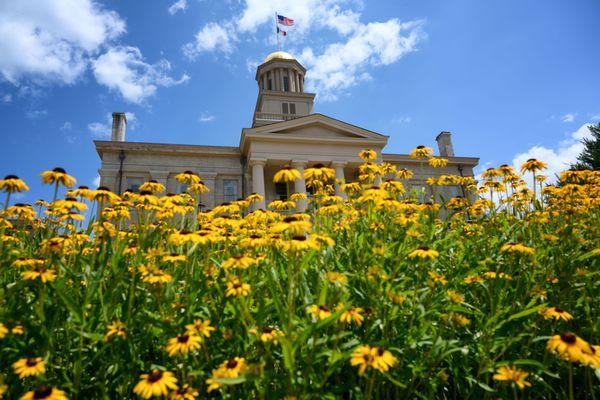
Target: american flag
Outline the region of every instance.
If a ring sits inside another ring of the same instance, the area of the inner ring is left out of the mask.
[[[287,32],[283,30],[278,27],[277,28],[277,33],[283,36],[286,36],[287,34]]]
[[[279,25],[280,24],[286,26],[293,26],[294,24],[294,20],[287,17],[281,15],[277,15]]]

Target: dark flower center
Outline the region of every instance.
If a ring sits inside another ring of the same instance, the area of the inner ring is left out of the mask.
[[[187,343],[189,339],[189,335],[187,334],[181,334],[177,336],[177,341],[180,343]]]
[[[303,241],[307,240],[306,236],[298,235],[300,236],[293,236],[292,239],[296,241]]]
[[[384,349],[380,347],[378,349],[378,355],[381,356],[384,354]]]
[[[289,216],[285,218],[284,218],[283,222],[290,223],[288,222],[293,222],[298,220],[298,218],[293,216]]]
[[[420,145],[415,148],[419,149],[423,149],[426,147],[424,145]]]
[[[148,375],[147,381],[151,383],[154,383],[158,381],[162,378],[163,374],[163,372],[159,370],[153,370],[151,374]]]
[[[97,188],[97,190],[108,191],[109,191],[111,190],[107,187],[105,186],[101,186]]]
[[[365,354],[363,357],[366,362],[368,362],[372,361],[372,356],[369,354]]]
[[[234,283],[233,286],[234,289],[238,289],[238,288],[242,287],[242,284],[238,283]]]
[[[275,329],[268,327],[263,327],[262,330],[263,334],[264,333],[270,334]]]
[[[18,176],[14,175],[8,175],[3,179],[7,180],[12,179],[19,179]]]
[[[575,334],[567,331],[567,332],[562,333],[561,336],[560,335],[562,341],[569,344],[573,344],[575,343],[577,338]]]
[[[26,362],[26,365],[29,367],[33,367],[37,365],[38,363],[36,359],[34,358],[28,358]]]
[[[65,169],[64,169],[60,167],[57,167],[52,170],[54,172],[66,174],[66,173]]]
[[[420,247],[418,248],[419,250],[428,251],[430,250],[429,247],[425,246]]]
[[[322,305],[318,307],[320,308],[319,309],[323,311],[329,311],[329,309],[327,305]]]
[[[79,185],[78,189],[81,189],[86,190],[90,188],[87,186],[82,186],[84,185],[80,186]]]
[[[555,308],[555,312],[559,313],[563,313],[564,311],[564,310],[559,308]]]
[[[229,369],[233,369],[238,365],[238,361],[234,359],[231,359],[227,362],[226,367]]]
[[[53,389],[50,387],[43,385],[34,390],[34,393],[33,398],[36,399],[44,399],[48,397],[52,394]]]

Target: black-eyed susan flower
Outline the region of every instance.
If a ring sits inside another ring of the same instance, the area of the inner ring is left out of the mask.
[[[511,242],[502,246],[500,250],[501,252],[516,253],[531,255],[533,255],[536,251],[532,248],[518,243],[512,242]]]
[[[295,169],[290,166],[285,166],[274,175],[273,181],[277,183],[282,183],[293,182],[298,179],[301,179],[302,177],[299,171]]]
[[[555,307],[550,307],[548,308],[542,308],[539,312],[545,319],[550,320],[552,319],[557,320],[561,320],[568,321],[573,319],[573,316],[565,310]]]
[[[246,197],[246,200],[250,202],[251,204],[262,201],[264,199],[263,196],[257,193],[254,192],[252,193]]]
[[[161,284],[166,283],[171,281],[172,277],[170,274],[151,264],[146,265],[140,265],[138,268],[142,276],[142,281],[153,284]]]
[[[186,255],[177,253],[172,253],[165,255],[162,257],[162,261],[165,262],[172,263],[183,262],[187,259]]]
[[[121,199],[120,197],[111,191],[108,187],[101,186],[92,192],[92,199],[100,203],[106,203],[113,204]]]
[[[400,179],[405,180],[410,179],[413,177],[413,173],[411,170],[404,168],[400,168],[402,169],[398,169],[396,173],[397,178]]]
[[[248,256],[242,255],[234,255],[226,260],[221,264],[222,268],[227,269],[233,268],[246,269],[258,262],[258,260],[254,258]]]
[[[34,390],[25,393],[19,400],[68,400],[67,395],[66,397],[65,392],[59,389],[48,386],[42,385]]]
[[[180,387],[176,390],[170,393],[169,400],[192,400],[196,399],[199,394],[197,390],[186,384]]]
[[[200,176],[196,173],[192,171],[187,170],[183,172],[176,175],[175,178],[179,183],[184,184],[190,185],[198,183],[201,181]]]
[[[571,332],[566,331],[558,335],[552,336],[548,341],[546,346],[548,351],[556,354],[561,358],[567,361],[574,362],[584,362],[586,358],[584,351],[591,353],[590,346],[587,342]]]
[[[225,293],[227,297],[239,297],[246,296],[250,293],[251,287],[248,283],[241,282],[238,278],[234,278],[226,283],[227,287]]]
[[[327,280],[337,286],[341,286],[345,285],[348,281],[348,280],[347,276],[342,273],[333,271],[330,271],[326,273]]]
[[[165,191],[165,186],[155,180],[151,180],[142,184],[139,188],[140,192],[147,191],[151,192],[152,194],[156,194],[161,193]]]
[[[521,171],[524,172],[526,171],[534,173],[543,170],[547,168],[547,163],[538,160],[534,158],[531,158],[524,162],[521,166]]]
[[[433,154],[433,149],[429,147],[423,145],[419,145],[410,152],[409,155],[412,158],[418,159],[422,160],[430,158]]]
[[[497,381],[508,381],[513,383],[517,385],[519,389],[523,389],[528,386],[531,386],[531,383],[527,382],[526,379],[528,377],[529,373],[526,372],[513,366],[506,365],[497,369],[495,374],[493,375],[493,379]]]
[[[349,306],[344,311],[345,306],[342,302],[336,306],[336,311],[344,310],[340,316],[339,318],[339,322],[350,324],[354,323],[358,326],[361,326],[364,320],[364,316],[362,314],[364,311],[364,309],[360,307]]]
[[[7,335],[9,331],[3,323],[0,323],[0,339],[2,339]]]
[[[170,390],[177,390],[177,380],[171,372],[154,369],[150,374],[142,374],[140,377],[141,379],[134,388],[134,392],[143,398],[148,399],[152,397],[157,397],[166,396]]]
[[[221,387],[222,385],[216,380],[223,378],[236,378],[245,372],[247,366],[244,358],[240,357],[235,357],[223,362],[217,369],[213,369],[211,378],[207,379],[206,383],[208,386],[207,391],[208,393]]]
[[[25,182],[15,175],[7,175],[4,179],[0,179],[0,190],[10,193],[29,191],[29,187],[25,183]]]
[[[20,359],[12,364],[12,367],[15,373],[22,379],[31,376],[35,376],[39,375],[44,374],[46,370],[45,365],[45,361],[40,357],[35,357],[33,358],[26,358]]]
[[[179,334],[175,337],[169,339],[167,345],[166,349],[170,357],[171,356],[182,355],[186,355],[190,352],[200,349],[202,341],[201,337],[188,331],[187,333]]]
[[[87,186],[82,185],[74,189],[67,192],[67,196],[77,197],[81,199],[93,200],[93,194],[94,191],[92,190]]]
[[[257,333],[259,336],[261,341],[266,343],[268,342],[272,342],[276,344],[277,344],[277,338],[281,336],[284,336],[284,334],[281,330],[271,327],[262,327],[259,334],[258,330]]]
[[[359,375],[363,376],[368,366],[380,371],[381,372],[386,372],[397,363],[397,359],[388,351],[381,347],[373,347],[366,345],[362,345],[354,350],[351,356],[350,362],[352,366],[357,366],[359,369]]]
[[[107,332],[104,338],[107,342],[115,338],[127,338],[126,328],[126,324],[120,321],[115,321],[107,326]]]
[[[434,260],[439,257],[439,252],[428,247],[424,246],[418,248],[410,253],[409,253],[408,257],[412,259],[419,258],[425,260],[425,259]]]
[[[188,191],[193,194],[198,195],[200,194],[209,192],[211,190],[201,181],[199,181],[188,186]]]
[[[307,312],[315,318],[315,319],[322,320],[326,319],[332,315],[332,314],[329,308],[325,305],[312,305],[308,307]]]
[[[443,158],[439,157],[430,157],[428,161],[428,164],[432,167],[437,168],[441,168],[446,167],[448,163],[448,159]]]
[[[365,149],[361,151],[360,151],[358,155],[361,159],[368,162],[371,161],[375,160],[377,158],[377,154],[374,150],[370,149]]]
[[[57,276],[55,271],[53,269],[42,267],[37,267],[27,271],[22,272],[23,279],[28,280],[34,280],[39,279],[43,283],[51,282],[55,280]]]
[[[462,295],[458,292],[454,290],[448,290],[447,293],[450,300],[455,303],[462,303],[464,300],[464,296]]]
[[[70,188],[76,183],[76,179],[72,176],[68,175],[64,169],[59,167],[57,167],[52,170],[43,172],[41,175],[43,183],[47,184],[51,184],[62,185],[68,188]]]
[[[212,332],[216,330],[216,328],[210,325],[211,321],[209,320],[195,320],[193,324],[189,324],[185,326],[187,331],[193,333],[206,337],[210,337]]]

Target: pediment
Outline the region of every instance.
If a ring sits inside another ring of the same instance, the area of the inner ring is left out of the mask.
[[[387,141],[387,136],[363,128],[320,114],[313,114],[295,119],[267,125],[246,130],[248,135],[265,135],[297,137],[298,138],[331,139],[356,139],[380,141]]]

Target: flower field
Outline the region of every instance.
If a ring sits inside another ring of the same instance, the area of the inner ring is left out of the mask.
[[[565,171],[556,186],[544,184],[544,162],[529,159],[519,172],[533,178],[534,190],[528,189],[519,173],[507,165],[485,171],[481,181],[454,175],[431,177],[421,188],[408,185],[413,172],[377,162],[375,152],[364,150],[359,183],[334,182],[332,169],[319,165],[306,169],[303,176],[312,195],[291,192],[287,200],[273,201],[266,210],[253,210],[259,194],[198,213],[199,198],[207,189],[199,176],[187,170],[176,177],[190,193],[166,195],[160,182],[146,182],[139,193],[126,192],[120,197],[105,188],[76,187],[75,179],[59,168],[42,173],[41,180],[55,188],[54,198],[31,205],[10,203],[11,194],[29,189],[21,179],[11,174],[0,182],[7,198],[0,224],[0,399],[132,399],[136,398],[317,399],[597,399],[600,395],[600,171]],[[431,149],[421,146],[410,154],[420,162],[442,168],[448,161],[431,155]],[[285,167],[274,178],[291,186],[301,174]],[[464,197],[443,198],[443,186],[460,186]],[[297,204],[308,201],[307,212],[295,213]],[[345,196],[334,196],[334,186],[340,184]]]

